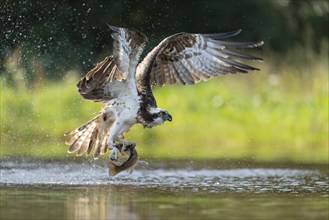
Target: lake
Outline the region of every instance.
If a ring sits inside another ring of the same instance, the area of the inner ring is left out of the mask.
[[[313,165],[261,164],[242,162],[195,162],[191,161],[179,162],[152,161],[140,163],[132,176],[125,172],[113,177],[109,177],[107,167],[104,161],[94,161],[88,160],[64,162],[59,161],[7,160],[1,160],[1,178],[0,182],[1,190],[1,198],[0,219],[137,219],[306,219],[328,219],[329,211],[329,174],[327,165]]]

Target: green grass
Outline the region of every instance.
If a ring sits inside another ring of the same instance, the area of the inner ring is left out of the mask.
[[[126,139],[137,142],[137,149],[141,158],[146,159],[196,159],[200,160],[229,158],[238,159],[252,159],[258,161],[282,161],[328,163],[328,62],[324,61],[308,68],[300,69],[286,67],[281,69],[267,64],[259,64],[263,71],[245,75],[229,75],[193,86],[167,86],[155,89],[158,106],[167,109],[173,117],[173,122],[167,122],[163,125],[152,129],[143,129],[141,125],[137,125],[126,135]],[[44,158],[63,158],[67,157],[64,133],[77,127],[93,117],[102,108],[100,104],[84,100],[79,95],[75,87],[78,77],[68,77],[64,80],[56,82],[47,82],[41,87],[30,90],[23,86],[15,87],[7,85],[3,77],[1,81],[1,156],[26,156]],[[276,71],[278,74],[267,74]]]

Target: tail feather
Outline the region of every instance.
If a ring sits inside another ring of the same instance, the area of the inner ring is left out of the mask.
[[[77,151],[77,156],[80,156],[84,154],[87,150],[87,149],[89,146],[91,139],[91,137],[96,126],[94,123],[93,125],[89,126],[91,127],[87,129],[89,130],[86,130],[87,135],[86,135],[85,139],[80,146],[78,152]]]
[[[94,124],[94,120],[95,121],[97,117],[93,119],[76,129],[71,131],[64,134],[64,136],[72,136],[72,137],[68,139],[65,143],[65,144],[70,145],[71,145],[84,133],[85,129],[86,129],[90,126]]]
[[[101,146],[100,153],[101,155],[106,153],[106,152],[108,148],[107,142],[108,138],[107,136],[105,137],[104,138]]]
[[[100,150],[102,142],[98,139],[97,138],[96,145],[95,143],[96,147],[94,151],[94,159],[97,159],[98,158],[100,154]]]
[[[64,136],[68,136],[76,134],[83,130],[89,125],[95,121],[98,117],[98,116],[94,118],[78,128],[69,132],[65,133]]]
[[[87,126],[87,128],[85,130],[81,131],[80,135],[76,139],[72,144],[67,152],[72,153],[78,150],[86,139],[90,131]]]
[[[95,118],[76,129],[72,131],[65,134],[66,135],[71,135],[71,136],[65,143],[70,146],[68,150],[68,153],[72,153],[77,152],[76,155],[78,156],[82,156],[85,152],[88,156],[89,155],[94,147],[97,146],[94,150],[94,158],[96,159],[99,155],[100,150],[102,142],[98,139],[102,139],[97,124],[97,120],[99,116],[95,117]]]
[[[87,156],[90,155],[91,150],[92,150],[95,145],[96,141],[98,137],[98,129],[94,129],[94,131],[92,133],[89,144],[86,154]]]
[[[73,133],[74,135],[65,142],[65,144],[70,145],[71,145],[83,134],[80,132],[76,132],[78,133]]]
[[[93,154],[95,160],[101,155],[106,153],[108,148],[108,133],[113,123],[113,122],[109,120],[105,121],[101,120],[101,115],[98,116],[76,129],[72,131],[65,134],[71,136],[65,143],[70,146],[68,150],[68,153],[76,152],[76,156],[82,156],[83,154],[90,155],[93,149]]]

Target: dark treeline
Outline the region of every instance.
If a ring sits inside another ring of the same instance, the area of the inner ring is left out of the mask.
[[[35,63],[41,64],[47,77],[58,77],[70,69],[79,69],[83,72],[90,68],[112,50],[112,41],[107,24],[126,27],[134,27],[144,32],[149,38],[148,50],[166,36],[179,32],[207,33],[229,31],[237,29],[243,29],[242,34],[235,39],[240,40],[264,40],[267,49],[277,53],[284,54],[296,46],[309,49],[319,54],[323,42],[328,42],[328,16],[329,6],[328,1],[314,0],[234,0],[226,1],[222,0],[212,1],[143,0],[133,1],[71,1],[33,0],[9,1],[0,0],[1,4],[0,20],[1,24],[0,43],[1,74],[7,74],[6,62],[15,54],[19,54],[18,64],[23,67],[31,77],[35,68]]]

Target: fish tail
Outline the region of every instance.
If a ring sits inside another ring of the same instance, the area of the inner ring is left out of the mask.
[[[109,166],[109,176],[114,176],[118,174],[120,172],[114,164],[110,163],[109,164],[108,168]]]

